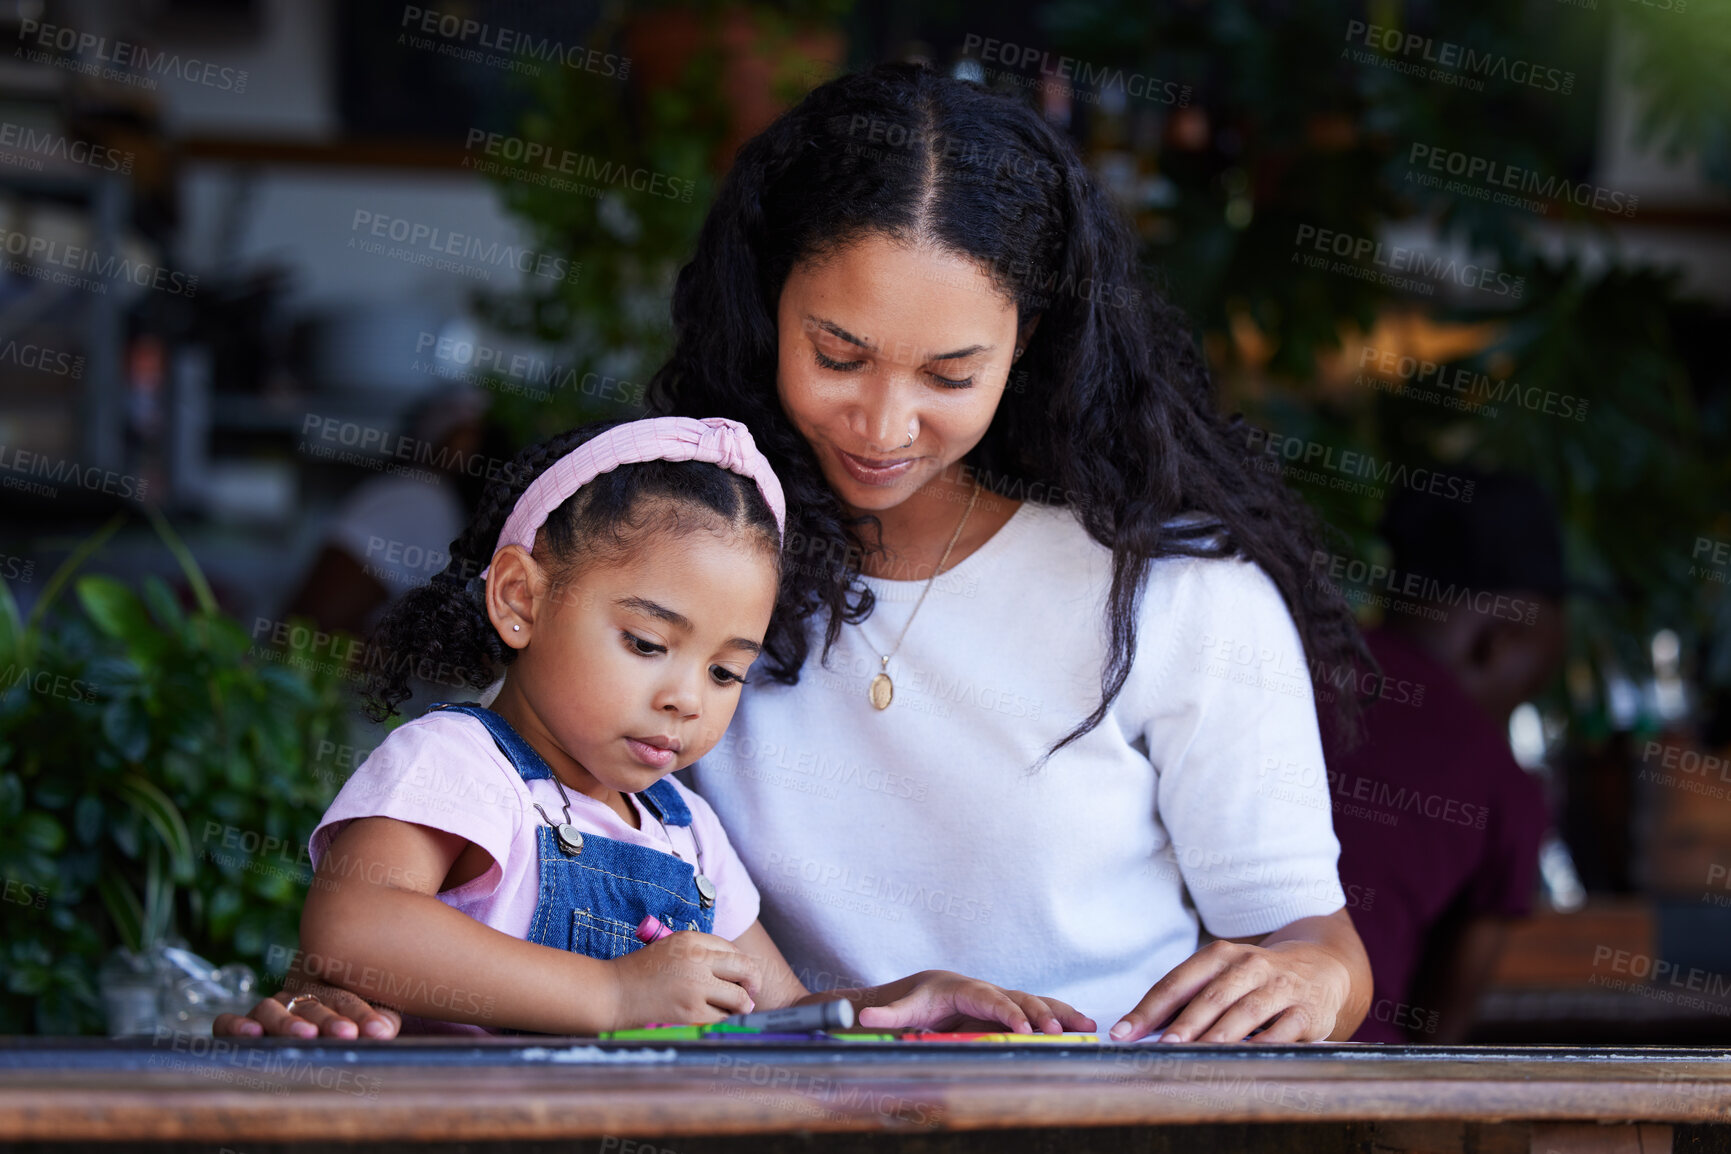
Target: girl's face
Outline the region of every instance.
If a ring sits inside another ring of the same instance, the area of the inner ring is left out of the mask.
[[[562,584],[531,576],[524,584],[534,590],[528,616],[493,616],[503,638],[522,649],[505,682],[527,711],[509,704],[506,692],[495,705],[539,751],[564,755],[546,757],[564,781],[596,796],[642,790],[670,772],[693,763],[715,745],[730,722],[739,700],[741,682],[759,654],[775,601],[776,574],[772,557],[759,545],[734,532],[697,529],[679,535],[657,530],[617,563],[591,562]],[[509,586],[510,565],[499,576]]]
[[[1017,342],[1017,310],[975,262],[931,247],[913,247],[873,232],[824,259],[795,266],[783,288],[778,307],[779,353],[777,388],[784,411],[815,452],[827,482],[846,505],[859,512],[878,512],[898,505],[973,448],[984,436],[1003,394]]]

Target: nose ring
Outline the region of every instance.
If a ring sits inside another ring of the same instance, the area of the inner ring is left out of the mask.
[[[911,446],[916,438],[915,422],[914,419],[910,419],[909,432],[909,441],[897,449],[904,449]]]

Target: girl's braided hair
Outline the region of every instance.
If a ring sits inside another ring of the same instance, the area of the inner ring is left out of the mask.
[[[420,679],[477,689],[487,688],[519,652],[502,642],[485,609],[482,571],[489,566],[500,532],[520,496],[542,472],[583,443],[624,422],[608,420],[568,431],[522,451],[490,481],[466,530],[451,544],[449,564],[426,584],[410,591],[388,610],[375,629],[367,649],[365,693],[368,717],[383,722],[412,694],[411,682]],[[537,533],[533,555],[552,570],[555,581],[567,581],[585,564],[618,560],[654,532],[681,534],[704,528],[729,528],[750,538],[779,562],[780,538],[774,515],[753,480],[709,462],[662,460],[621,465],[592,479],[555,509]]]

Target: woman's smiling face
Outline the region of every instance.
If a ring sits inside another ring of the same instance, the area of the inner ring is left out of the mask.
[[[903,243],[872,232],[819,261],[795,265],[783,288],[778,307],[779,354],[777,386],[783,410],[814,450],[826,480],[844,504],[861,513],[894,508],[972,449],[982,439],[1002,398],[1017,343],[1017,310],[975,261],[946,251]]]

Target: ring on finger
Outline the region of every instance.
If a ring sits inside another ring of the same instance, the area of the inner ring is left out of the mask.
[[[287,1002],[285,1007],[288,1013],[293,1014],[297,1012],[297,1007],[303,1003],[311,1003],[317,1005],[324,1005],[314,994],[298,994]]]

